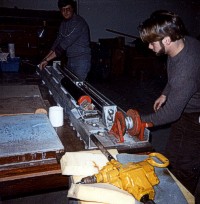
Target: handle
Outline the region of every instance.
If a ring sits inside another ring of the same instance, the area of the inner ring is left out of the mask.
[[[153,166],[158,167],[167,167],[169,164],[169,160],[163,155],[159,153],[150,153],[149,156],[146,161]],[[153,157],[155,157],[161,161],[163,163],[159,163],[155,161]]]

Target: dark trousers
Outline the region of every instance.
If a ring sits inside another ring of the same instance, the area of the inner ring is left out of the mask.
[[[184,186],[194,195],[200,175],[200,126],[199,119],[200,113],[184,113],[178,121],[171,125],[171,133],[166,146],[166,152],[165,156],[169,159],[170,163],[169,169]],[[196,199],[199,199],[196,194]],[[200,199],[199,201],[195,203],[200,203]],[[199,186],[200,189],[200,183]]]
[[[82,56],[70,58],[68,58],[67,66],[70,71],[74,74],[82,81],[84,81],[86,78],[91,67],[91,56],[89,55],[84,55]]]
[[[197,186],[195,192],[195,204],[200,204],[200,178],[199,178]]]

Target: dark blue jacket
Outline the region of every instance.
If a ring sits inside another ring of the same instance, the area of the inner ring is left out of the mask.
[[[85,55],[90,55],[91,52],[90,47],[90,36],[88,24],[86,22],[81,16],[74,14],[72,18],[68,20],[63,20],[60,26],[58,36],[54,43],[51,50],[55,51],[57,57],[59,57],[64,50],[66,51],[66,55],[68,58],[79,57]]]

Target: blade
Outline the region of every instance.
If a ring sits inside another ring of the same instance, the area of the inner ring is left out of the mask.
[[[93,142],[100,150],[106,157],[108,160],[108,161],[115,160],[115,159],[107,150],[100,141],[96,138],[94,134],[92,134],[91,133],[90,138]]]

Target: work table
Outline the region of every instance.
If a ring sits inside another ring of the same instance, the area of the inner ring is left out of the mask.
[[[15,168],[15,171],[11,170],[4,172],[7,178],[1,177],[0,182],[0,193],[1,197],[7,197],[20,195],[24,195],[35,192],[34,193],[56,189],[69,189],[69,178],[66,176],[62,176],[60,166],[58,162],[59,158],[57,157],[58,155],[62,156],[63,153],[69,151],[69,152],[85,150],[84,142],[78,137],[77,133],[71,125],[69,119],[65,115],[64,124],[62,127],[54,128],[54,130],[58,135],[63,147],[57,156],[54,155],[53,163],[49,164],[47,163],[39,164],[40,169],[36,166],[29,167],[23,166],[19,168]],[[56,104],[52,97],[49,93],[47,88],[41,81],[40,77],[36,75],[23,77],[18,74],[4,74],[4,77],[1,82],[1,86],[13,88],[13,86],[22,88],[23,90],[18,89],[18,95],[11,95],[11,89],[6,91],[1,96],[0,102],[3,108],[0,108],[0,114],[5,115],[7,114],[19,116],[22,113],[29,113],[34,114],[34,110],[38,108],[43,108],[48,112],[49,107]],[[187,199],[191,199],[191,204],[193,203],[193,198],[184,188],[185,194],[189,198]],[[126,148],[119,153],[125,152],[129,153]],[[38,95],[40,97],[31,97],[34,95]],[[31,92],[28,93],[28,89],[31,88]],[[3,96],[8,95],[4,99]]]
[[[54,105],[54,101],[50,96],[46,87],[42,85],[41,81],[37,75],[25,76],[18,73],[4,73],[1,82],[0,108],[1,122],[0,135],[1,139],[0,146],[1,146],[0,157],[0,170],[1,174],[0,179],[0,197],[11,197],[21,195],[25,195],[49,190],[64,189],[68,189],[68,177],[62,175],[61,173],[58,155],[62,155],[66,151],[78,151],[84,149],[84,144],[80,139],[76,137],[76,134],[72,127],[70,127],[69,121],[65,118],[63,127],[59,127],[54,129],[51,125],[47,114],[34,114],[37,109],[43,109],[47,113],[49,106]],[[38,120],[38,124],[44,124],[45,126],[39,126],[35,124]]]

